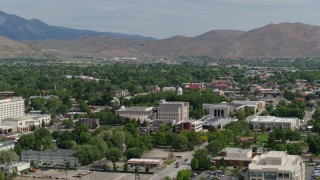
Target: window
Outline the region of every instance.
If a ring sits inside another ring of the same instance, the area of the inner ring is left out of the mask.
[[[283,173],[278,173],[278,178],[283,178]]]
[[[264,175],[264,179],[267,180],[276,180],[277,178],[277,173],[275,172],[265,172]]]
[[[291,176],[287,173],[284,173],[284,178],[289,178]]]

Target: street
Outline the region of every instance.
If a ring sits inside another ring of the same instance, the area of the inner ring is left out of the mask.
[[[190,151],[180,159],[176,161],[178,161],[180,165],[178,168],[175,167],[175,163],[172,164],[167,166],[167,168],[162,171],[155,173],[155,175],[154,176],[149,179],[151,180],[161,180],[168,176],[168,177],[172,178],[177,176],[178,171],[185,169],[191,169],[190,165],[189,165],[193,157],[193,155],[194,151]],[[205,143],[196,149],[201,148],[203,148],[207,146],[208,144],[209,143]],[[188,161],[186,162],[183,161],[186,159],[188,159]]]

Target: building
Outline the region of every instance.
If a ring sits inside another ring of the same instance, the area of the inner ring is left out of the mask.
[[[21,154],[21,162],[29,162],[29,163],[33,160],[34,163],[39,165],[58,166],[58,165],[65,166],[65,165],[69,160],[71,167],[76,167],[80,166],[80,162],[76,156],[76,150],[64,149],[50,150],[48,149],[44,151],[36,151],[32,150],[24,151]]]
[[[248,167],[249,171],[249,180],[275,180],[280,179],[305,180],[305,165],[302,158],[296,155],[289,155],[283,151],[270,151],[270,152],[260,155],[255,156],[252,160]]]
[[[200,90],[204,88],[204,86],[205,88],[204,83],[183,83],[183,86],[188,89],[193,90]]]
[[[212,160],[213,160],[215,164],[222,160],[223,159],[227,166],[232,166],[236,165],[238,166],[242,164],[243,166],[247,166],[251,163],[252,159],[255,155],[254,153],[253,155],[252,149],[248,149],[232,148],[225,148],[220,152],[219,156],[214,157]]]
[[[119,115],[121,118],[126,119],[133,119],[138,120],[139,118],[141,122],[146,121],[151,121],[153,118],[153,107],[147,107],[135,106],[126,108],[123,106],[121,106],[120,109],[116,110],[116,115]]]
[[[16,94],[14,92],[10,91],[4,91],[0,92],[0,97],[9,98],[14,96]]]
[[[33,98],[34,99],[40,98],[48,100],[49,99],[56,99],[54,98],[58,99],[58,96],[52,95],[47,95],[43,96],[42,95],[38,96],[30,96],[29,98],[30,102]]]
[[[246,106],[250,108],[255,113],[265,110],[266,106],[266,105],[265,101],[233,101],[234,104],[241,104]]]
[[[21,175],[21,174],[29,171],[30,169],[30,163],[28,162],[20,162],[13,164],[9,166],[10,171],[15,172],[19,175]]]
[[[99,119],[93,118],[79,118],[78,122],[82,124],[86,124],[89,128],[94,129],[97,127],[99,127]]]
[[[21,97],[13,97],[11,98],[0,100],[0,124],[2,120],[9,117],[17,117],[22,116],[25,114],[24,99]]]
[[[180,132],[184,130],[191,131],[193,131],[198,132],[202,130],[202,125],[203,127],[202,123],[204,122],[200,121],[181,121],[175,124],[175,128],[176,132]]]
[[[147,166],[151,167],[162,166],[164,162],[164,160],[160,159],[138,159],[132,158],[127,161],[128,165],[133,166]]]
[[[258,116],[256,117],[249,122],[253,125],[254,130],[255,129],[262,129],[263,127],[268,130],[275,129],[273,128],[291,129],[298,129],[300,125],[300,121],[298,118],[284,117],[266,116]]]
[[[168,102],[164,100],[161,100],[159,106],[157,110],[158,114],[157,115],[157,119],[162,120],[175,120],[176,122],[185,121],[189,120],[189,102]]]
[[[205,115],[213,115],[215,117],[229,117],[231,113],[232,114],[235,114],[237,110],[244,108],[245,106],[241,104],[225,103],[222,103],[218,104],[203,104],[203,108],[205,112]]]
[[[225,92],[224,94],[224,91],[218,89],[214,89],[213,88],[212,93],[218,96],[224,96]]]
[[[13,141],[3,141],[1,142],[0,143],[0,151],[6,151],[12,149],[14,149],[15,145],[15,142]]]
[[[203,129],[209,129],[213,127],[213,128],[218,129],[218,128],[223,129],[225,125],[230,123],[233,122],[238,121],[238,119],[236,118],[226,117],[228,118],[220,117],[207,116],[200,120],[203,121]]]

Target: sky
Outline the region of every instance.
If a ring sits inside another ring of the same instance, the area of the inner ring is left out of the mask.
[[[0,10],[10,14],[14,14],[27,19],[39,19],[50,25],[62,26],[79,29],[86,29],[107,32],[114,32],[128,34],[135,34],[162,39],[171,37],[176,35],[191,36],[195,36],[216,29],[230,29],[247,31],[256,28],[264,26],[271,23],[296,22],[320,26],[320,0],[0,0]]]

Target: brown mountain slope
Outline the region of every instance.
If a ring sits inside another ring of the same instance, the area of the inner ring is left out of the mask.
[[[154,57],[174,57],[182,55],[206,55],[216,57],[280,57],[289,56],[293,57],[298,56],[320,56],[320,27],[316,26],[307,25],[299,23],[283,23],[281,24],[272,24],[246,32],[230,30],[214,30],[198,36],[192,37],[175,36],[167,39],[146,41],[127,40],[119,38],[114,38],[99,36],[84,37],[74,40],[67,41],[51,40],[41,41],[33,44],[36,46],[43,49],[62,52],[71,55],[89,55],[109,57],[119,56]]]
[[[17,42],[14,41],[2,36],[0,36],[0,57],[11,57],[24,56],[28,56],[28,57],[32,56],[36,56],[39,54],[37,50],[31,49],[28,45]]]

